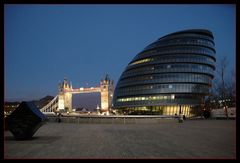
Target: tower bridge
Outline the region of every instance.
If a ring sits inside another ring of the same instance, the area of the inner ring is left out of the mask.
[[[107,111],[111,108],[113,95],[114,90],[113,81],[114,80],[110,80],[109,76],[107,74],[106,77],[100,81],[100,86],[92,87],[88,87],[72,88],[72,84],[71,86],[66,79],[61,83],[59,85],[59,91],[58,95],[55,96],[54,99],[42,108],[39,110],[43,112],[43,113],[52,112],[57,112],[61,111],[66,112],[72,112],[72,94],[89,93],[94,93],[99,92],[101,96],[101,111]]]

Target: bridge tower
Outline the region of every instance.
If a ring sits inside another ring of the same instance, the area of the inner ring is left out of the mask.
[[[59,88],[58,103],[58,111],[67,111],[71,112],[72,110],[72,94],[68,91],[71,90],[72,90],[72,85],[69,85],[66,78],[65,78],[63,82],[59,84]]]
[[[111,81],[108,75],[107,73],[105,79],[102,79],[100,83],[101,95],[101,110],[104,111],[109,111],[110,107],[111,109],[112,103],[113,94],[114,90],[113,81],[112,79]]]

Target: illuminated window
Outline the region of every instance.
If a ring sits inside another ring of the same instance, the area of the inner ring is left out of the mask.
[[[139,60],[132,63],[129,65],[133,65],[147,62],[153,61],[153,58],[148,58],[140,60]]]

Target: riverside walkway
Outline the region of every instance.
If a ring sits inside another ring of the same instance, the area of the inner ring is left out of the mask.
[[[25,141],[16,141],[13,136],[8,130],[4,132],[5,139],[4,142],[4,159],[37,159],[41,158],[46,159],[127,159],[182,159],[197,159],[201,158],[206,159],[236,159],[236,120],[207,120],[203,119],[199,120],[187,120],[179,124],[177,119],[163,119],[155,123],[149,123],[146,121],[142,123],[128,123],[130,124],[116,123],[101,124],[95,123],[64,123],[48,122],[44,125],[34,134],[33,139]]]

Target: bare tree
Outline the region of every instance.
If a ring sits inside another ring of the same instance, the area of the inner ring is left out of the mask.
[[[235,70],[233,70],[232,69],[231,76],[230,80],[226,81],[226,94],[225,94],[227,99],[228,99],[226,103],[227,103],[227,105],[232,107],[235,106],[236,98],[236,77]]]
[[[226,74],[226,70],[228,63],[227,57],[225,56],[220,60],[220,64],[218,70],[217,68],[217,72],[220,77],[220,81],[221,81],[218,86],[218,90],[221,98],[220,97],[223,108],[225,108],[226,117],[228,118],[228,112],[226,102],[226,96],[227,92],[226,87],[226,82],[225,78]]]
[[[232,90],[231,89],[232,97],[235,104],[236,101],[236,69],[235,68],[233,69],[231,75],[232,73],[232,83],[231,81],[232,88],[231,86]]]
[[[221,61],[221,71],[220,69],[221,73],[220,71],[221,75],[221,78],[222,86],[221,90],[222,98],[223,105],[227,105],[225,104],[227,103],[223,102],[226,96],[226,85],[225,78],[224,78],[227,65],[227,59],[225,56]]]
[[[235,106],[236,98],[236,71],[234,68],[231,73],[231,77],[226,78],[227,74],[227,69],[229,65],[229,63],[227,58],[225,55],[220,61],[216,69],[216,74],[215,78],[212,83],[212,87],[211,88],[208,96],[206,100],[205,101],[205,107],[210,109],[215,108],[223,107],[225,108],[225,112],[227,118],[228,116],[228,106]],[[221,103],[218,102],[220,101]]]
[[[191,113],[196,115],[199,116],[199,115],[203,116],[205,111],[207,111],[205,107],[205,96],[209,95],[205,93],[207,92],[204,92],[201,86],[202,85],[196,84],[195,85],[193,88],[193,92],[197,94],[194,95],[197,97],[198,101],[198,105],[194,107],[196,108],[192,109]]]

